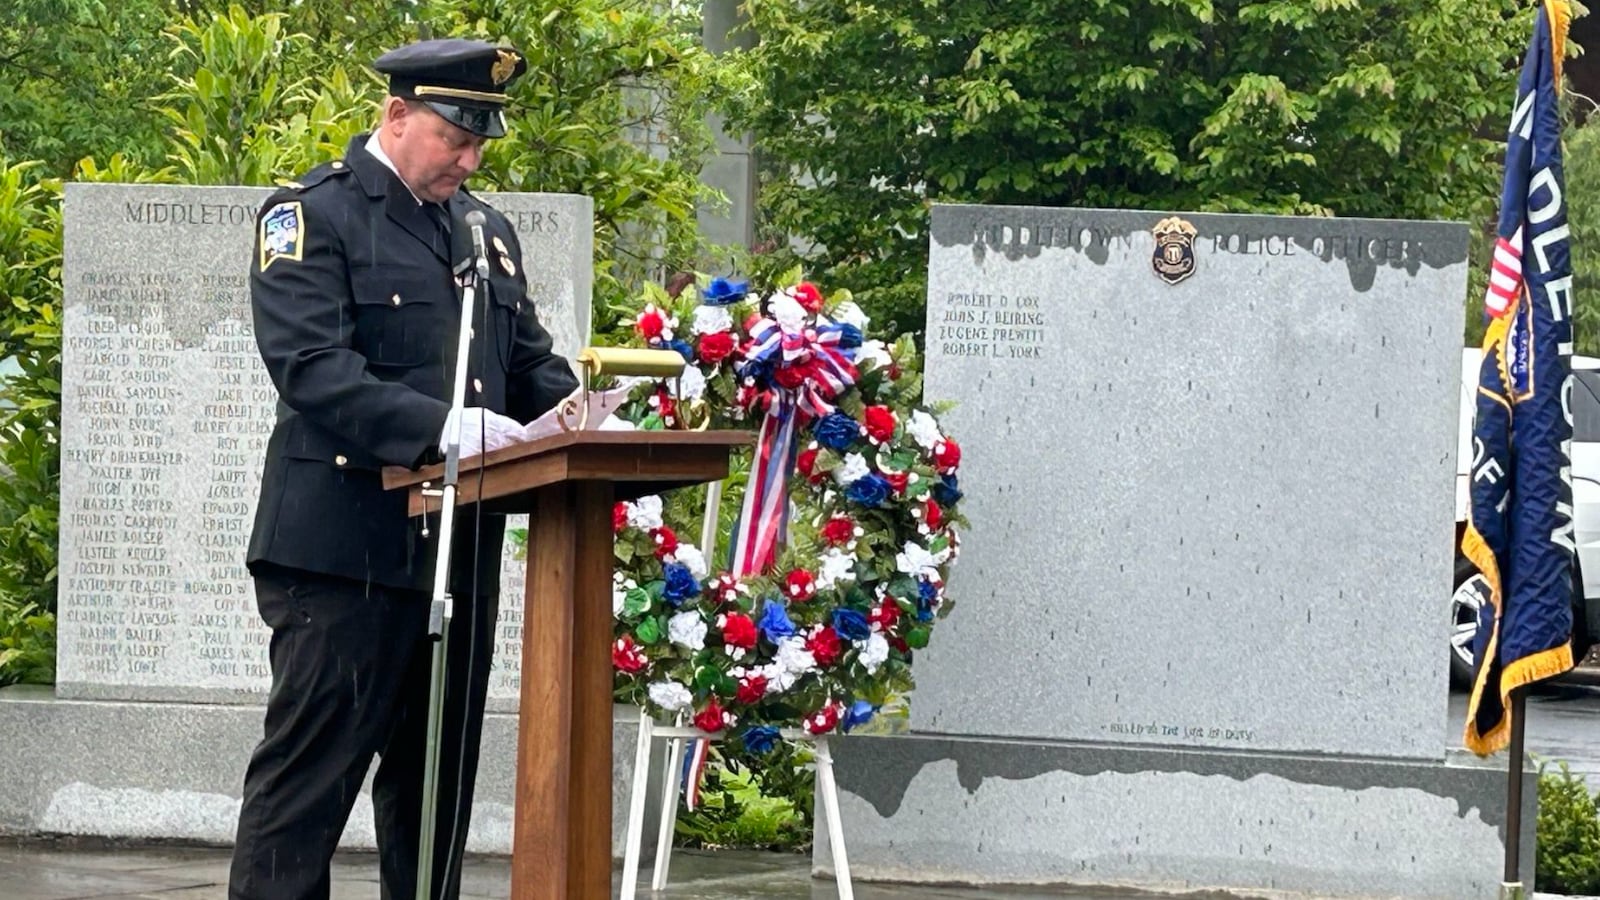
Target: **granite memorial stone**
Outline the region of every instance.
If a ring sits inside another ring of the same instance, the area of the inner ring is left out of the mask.
[[[256,612],[252,585],[243,562],[277,396],[256,350],[250,318],[246,262],[254,242],[254,216],[270,189],[69,184],[65,206],[63,391],[58,694],[63,697],[257,702],[268,687],[267,630]],[[483,198],[507,215],[519,234],[531,293],[558,352],[573,357],[587,339],[591,286],[591,224],[587,197],[491,193]],[[490,693],[496,708],[514,708],[518,694],[523,568],[508,540],[502,587],[503,604]]]
[[[18,688],[0,692],[0,733],[12,738],[0,763],[0,830],[231,842],[245,763],[261,732],[260,706],[270,682],[266,649],[269,632],[258,616],[244,558],[276,396],[255,349],[246,278],[256,214],[270,189],[69,183],[65,193],[64,308],[58,683],[54,691]],[[592,278],[592,201],[573,195],[483,194],[517,229],[532,298],[558,352],[572,357],[588,341]],[[515,541],[508,539],[479,782],[469,850],[509,853],[514,804],[524,565]],[[638,711],[616,710],[616,784],[631,781]],[[363,795],[343,836],[345,846],[373,846],[372,809]],[[614,853],[621,855],[627,791],[613,794]]]
[[[964,510],[972,525],[948,590],[962,605],[917,660],[908,736],[845,741],[838,754],[852,867],[864,877],[1300,890],[1322,895],[1473,896],[1496,881],[1504,821],[1503,770],[1447,762],[1447,630],[1467,228],[1461,224],[1071,209],[935,206],[932,216],[926,326],[926,398],[957,403],[945,420],[963,445]]]

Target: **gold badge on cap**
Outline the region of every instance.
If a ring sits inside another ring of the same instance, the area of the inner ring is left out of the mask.
[[[509,255],[509,251],[507,246],[499,235],[492,236],[492,242],[497,251],[503,255]]]
[[[505,273],[509,276],[516,276],[516,268],[509,256],[502,252],[499,258],[500,265]]]
[[[1155,244],[1152,260],[1152,265],[1156,275],[1169,284],[1177,284],[1193,274],[1196,264],[1193,244],[1198,231],[1193,225],[1175,216],[1160,220],[1153,229]]]
[[[490,74],[494,84],[498,86],[505,83],[512,75],[520,58],[515,52],[501,49],[497,51],[497,61],[492,65]]]

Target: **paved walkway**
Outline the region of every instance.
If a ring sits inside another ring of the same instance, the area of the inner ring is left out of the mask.
[[[56,842],[0,837],[0,900],[225,900],[229,853],[227,849],[171,846],[149,847],[123,846],[104,841]],[[657,896],[649,892],[649,865],[642,866],[639,900],[836,900],[835,883],[809,877],[809,857],[772,853],[676,851],[673,856],[669,890]],[[909,888],[857,884],[854,896],[860,900],[949,900],[986,897],[1010,900],[1107,900],[1145,895],[945,888]],[[376,900],[379,894],[374,853],[342,853],[334,862],[332,900]],[[503,900],[509,896],[510,869],[507,859],[474,857],[464,867],[462,900]],[[1187,894],[1185,900],[1222,897],[1218,895]]]

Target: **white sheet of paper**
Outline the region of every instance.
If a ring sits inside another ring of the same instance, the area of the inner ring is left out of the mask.
[[[627,398],[632,386],[623,386],[604,391],[590,392],[588,400],[588,417],[582,430],[631,430],[633,425],[615,417],[613,413]],[[560,411],[566,400],[581,401],[583,393],[581,386],[554,408],[523,427],[520,441],[527,442],[561,433]],[[572,427],[577,428],[574,421]]]

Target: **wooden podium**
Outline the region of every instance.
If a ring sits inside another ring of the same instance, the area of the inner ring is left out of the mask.
[[[588,431],[564,433],[491,453],[462,464],[457,483],[457,504],[481,503],[487,513],[529,513],[511,894],[519,900],[593,900],[611,897],[613,668],[611,663],[613,551],[612,510],[615,502],[726,477],[731,449],[753,443],[752,433],[737,431]],[[408,490],[410,516],[439,512],[442,465],[415,471],[391,466],[383,471],[385,488]]]

